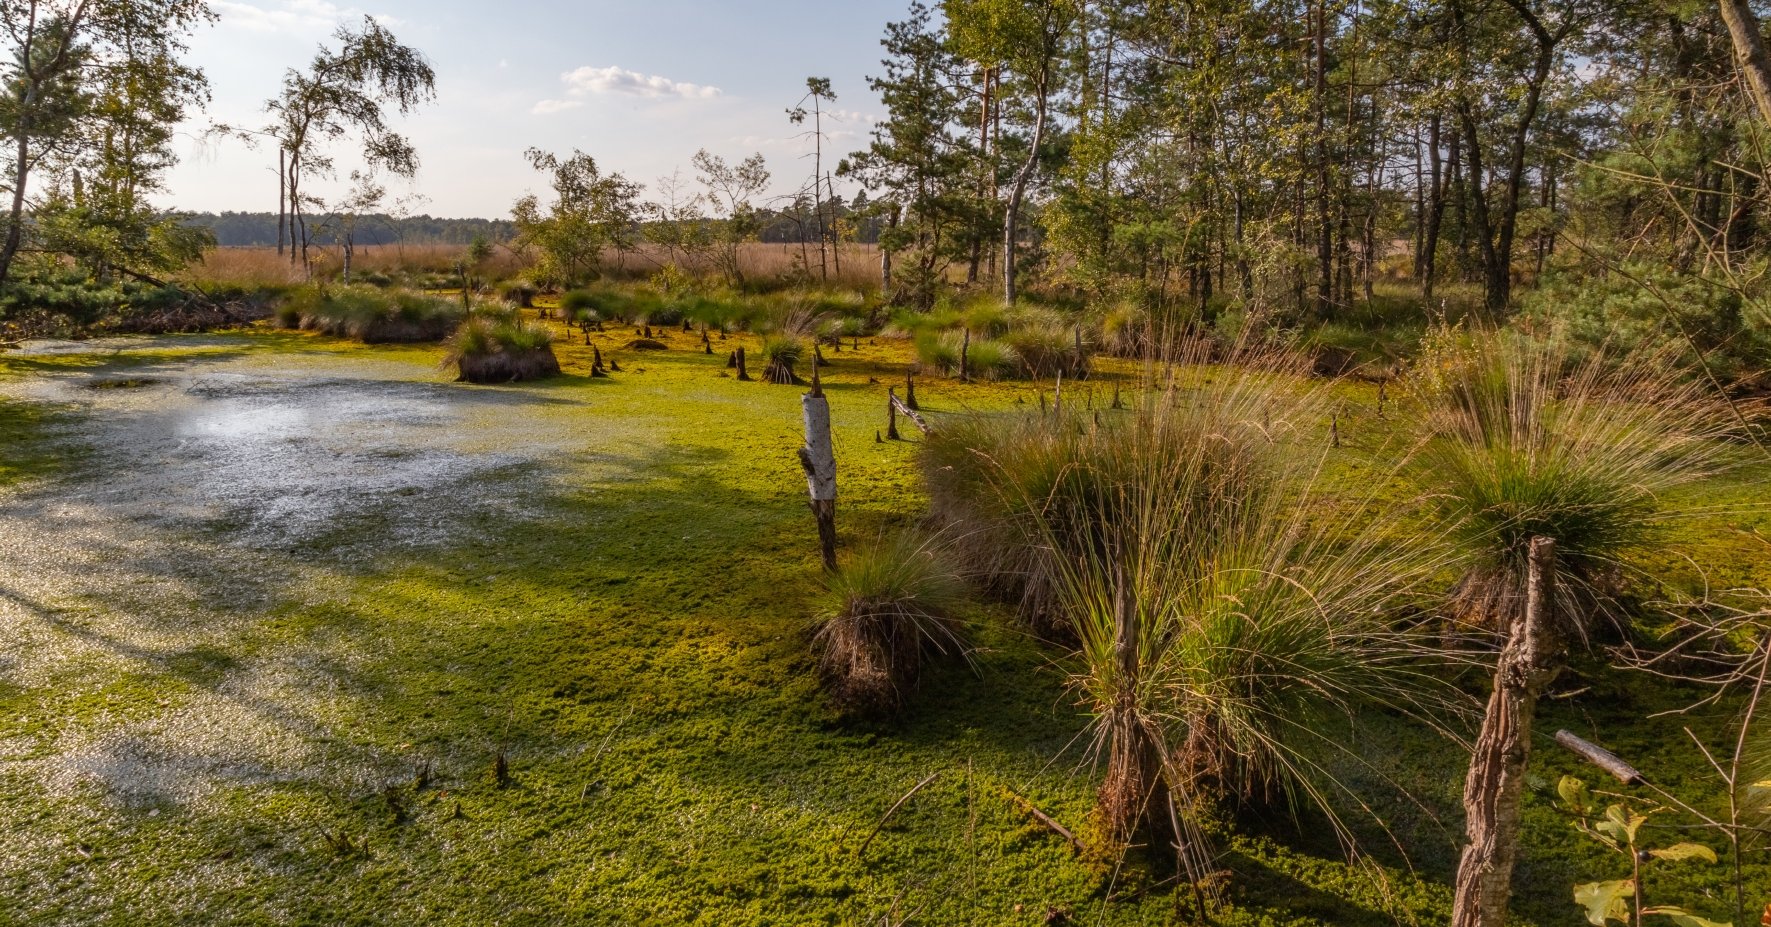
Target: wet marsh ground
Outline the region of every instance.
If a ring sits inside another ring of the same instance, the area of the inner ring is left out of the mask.
[[[939,670],[899,724],[840,723],[820,702],[805,641],[818,558],[798,462],[800,389],[734,381],[723,364],[739,335],[702,354],[696,336],[671,331],[666,352],[624,351],[630,332],[597,336],[624,372],[592,381],[582,335],[562,335],[563,378],[519,387],[453,384],[435,346],[366,347],[304,334],[263,332],[43,346],[0,356],[0,920],[0,924],[929,924],[1168,923],[1185,903],[1139,860],[1119,871],[1082,858],[1023,811],[1021,799],[1076,827],[1086,820],[1093,782],[1060,655],[1018,635],[993,607],[976,607],[977,665]],[[1374,828],[1367,847],[1385,875],[1374,880],[1348,865],[1321,827],[1245,819],[1220,844],[1233,878],[1221,924],[1378,924],[1442,920],[1457,840],[1457,750],[1398,721],[1381,723],[1347,780],[1381,793],[1403,784],[1422,800],[1383,805],[1407,860]],[[882,443],[886,385],[900,383],[910,349],[901,342],[862,343],[860,351],[828,352],[846,547],[921,514],[913,441]],[[1596,670],[1569,683],[1592,693],[1557,702],[1548,721],[1604,740],[1698,800],[1721,800],[1678,728],[1717,733],[1721,713],[1642,723],[1641,714],[1682,697]],[[1705,497],[1717,510],[1688,524],[1650,566],[1690,583],[1697,565],[1731,583],[1771,584],[1771,518],[1750,508],[1763,475],[1753,471]],[[1547,808],[1556,777],[1577,767],[1546,747],[1531,805],[1532,848],[1519,879],[1524,923],[1577,923],[1568,885],[1617,873]],[[1394,445],[1365,387],[1349,386],[1337,480],[1368,493]],[[931,413],[1039,402],[1034,384],[966,385],[930,378],[917,391]],[[1669,873],[1656,887],[1699,909],[1719,891],[1721,872]],[[886,808],[929,773],[941,774],[871,837]]]

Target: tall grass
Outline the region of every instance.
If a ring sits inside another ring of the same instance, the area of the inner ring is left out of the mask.
[[[961,538],[970,524],[969,564],[1000,583],[1005,579],[1073,634],[1079,661],[1071,682],[1094,719],[1094,747],[1107,768],[1097,803],[1101,832],[1110,845],[1123,846],[1140,833],[1181,846],[1186,862],[1204,872],[1199,836],[1188,823],[1201,805],[1221,799],[1283,807],[1320,806],[1339,827],[1337,785],[1328,771],[1360,709],[1383,705],[1436,723],[1453,699],[1424,636],[1394,619],[1431,571],[1433,563],[1387,544],[1391,532],[1368,511],[1350,525],[1332,520],[1313,482],[1328,394],[1303,376],[1307,362],[1289,354],[1238,348],[1229,364],[1208,367],[1209,346],[1190,343],[1179,350],[1173,382],[1150,383],[1137,409],[1101,426],[1058,414],[973,420],[932,438],[925,465],[935,509]]]
[[[270,247],[232,247],[211,249],[202,260],[179,272],[180,281],[257,286],[306,283],[307,271]],[[391,245],[357,246],[353,258],[353,275],[379,275],[396,280],[430,276],[441,289],[457,286],[456,267],[467,255],[466,245]],[[749,282],[762,289],[776,289],[808,282],[793,264],[799,246],[750,242],[739,247],[739,268]],[[879,288],[879,256],[875,245],[851,244],[843,246],[841,272],[832,271],[829,280],[818,279],[815,269],[811,283],[868,292]],[[665,250],[646,246],[624,253],[608,252],[603,255],[603,277],[637,282],[646,279],[673,260]],[[472,272],[477,277],[489,280],[511,279],[529,272],[532,262],[502,247]],[[316,280],[335,280],[342,272],[342,255],[330,247],[310,249]],[[700,279],[711,279],[711,268],[682,261],[685,272]]]
[[[329,287],[308,286],[292,290],[274,311],[273,316],[282,327],[307,329],[372,343],[440,341],[452,333],[461,322],[466,310],[458,302],[407,290],[385,290],[369,286]]]
[[[461,380],[478,383],[501,383],[536,379],[558,374],[561,368],[552,350],[552,334],[546,326],[525,320],[511,310],[484,309],[474,313],[451,338],[443,366],[457,366]]]
[[[1523,603],[1526,553],[1533,536],[1556,540],[1565,616],[1605,607],[1623,553],[1650,542],[1667,517],[1678,514],[1669,494],[1729,467],[1735,422],[1726,405],[1703,385],[1680,375],[1664,354],[1570,353],[1562,343],[1508,332],[1479,331],[1467,336],[1441,331],[1419,363],[1411,384],[1423,433],[1421,448],[1405,472],[1431,500],[1431,518],[1468,566],[1456,600],[1466,617],[1504,625]]]
[[[898,709],[919,678],[924,661],[932,657],[964,654],[966,646],[963,630],[953,614],[964,599],[964,584],[943,562],[931,540],[909,532],[884,538],[855,555],[827,577],[813,642],[825,686],[840,708],[861,713],[884,713]]]

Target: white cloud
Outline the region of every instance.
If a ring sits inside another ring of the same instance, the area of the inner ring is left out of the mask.
[[[689,99],[706,99],[721,96],[723,92],[717,87],[678,81],[658,75],[646,75],[614,66],[603,68],[585,66],[563,74],[562,78],[570,95],[579,96],[590,94],[627,94],[645,97],[677,97]]]
[[[298,30],[326,30],[346,21],[359,19],[366,14],[361,9],[340,6],[327,0],[274,0],[270,4],[262,5],[234,0],[215,0],[212,6],[221,15],[221,24],[258,32],[282,32]],[[374,15],[375,20],[389,27],[401,24],[397,18],[385,15]]]
[[[535,115],[549,115],[583,106],[582,101],[574,100],[545,99],[535,103],[530,112]]]

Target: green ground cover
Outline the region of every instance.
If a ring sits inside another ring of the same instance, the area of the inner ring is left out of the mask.
[[[596,336],[624,371],[592,381],[582,335],[561,336],[562,379],[506,388],[450,384],[435,347],[366,347],[303,334],[258,332],[137,342],[101,352],[0,357],[0,898],[0,923],[507,924],[1171,923],[1190,904],[1141,856],[1116,869],[1081,856],[1024,812],[1023,800],[1078,828],[1085,823],[1094,785],[1061,654],[1026,639],[992,606],[969,611],[981,645],[975,666],[938,669],[900,722],[864,725],[835,718],[819,698],[805,641],[818,557],[797,462],[799,389],[727,377],[724,351],[759,339],[735,335],[706,356],[689,334],[669,333],[669,352],[626,351],[627,333]],[[1362,825],[1370,868],[1350,865],[1323,826],[1251,817],[1218,822],[1228,904],[1213,920],[1230,925],[1441,923],[1458,842],[1462,757],[1454,745],[1387,718],[1340,773],[1391,825]],[[829,356],[845,547],[921,515],[914,441],[882,442],[886,385],[901,382],[909,344],[867,343]],[[1716,741],[1728,708],[1644,720],[1694,696],[1587,661],[1562,681],[1542,723],[1600,739],[1706,808],[1723,800],[1682,728]],[[1679,522],[1640,565],[1680,585],[1771,585],[1771,518],[1755,508],[1765,470],[1704,489],[1705,515]],[[192,444],[228,435],[199,407],[181,442],[138,457],[129,440],[159,427],[160,410],[208,390],[283,429],[262,443],[275,478],[256,481],[254,460],[217,456],[242,491],[220,498],[196,489],[169,513],[131,493],[144,474],[178,464]],[[1570,885],[1620,873],[1550,805],[1557,777],[1580,767],[1540,740],[1516,908],[1521,924],[1578,924]],[[1324,477],[1349,497],[1384,496],[1397,445],[1394,409],[1378,418],[1373,387],[1352,383]],[[354,413],[328,398],[291,421],[266,417],[313,384],[372,403],[414,403],[411,443],[376,442],[367,458],[345,445],[293,443]],[[927,380],[917,390],[932,414],[1037,405],[1039,386]],[[1723,869],[1692,866],[1656,876],[1653,898],[1708,912],[1723,903]],[[304,521],[303,513],[329,499],[294,472],[342,456],[371,488]],[[1106,405],[1109,377],[1134,373],[1107,363],[1092,389],[1067,388],[1067,401]],[[931,773],[939,776],[878,828],[889,806]],[[224,392],[254,378],[279,377],[274,391]],[[1771,885],[1762,857],[1748,884]]]

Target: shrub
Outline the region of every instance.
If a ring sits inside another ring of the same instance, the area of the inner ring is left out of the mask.
[[[1522,299],[1521,323],[1542,333],[1553,332],[1587,348],[1615,356],[1673,345],[1672,354],[1682,368],[1697,373],[1705,368],[1724,380],[1758,375],[1771,365],[1771,328],[1763,305],[1748,305],[1737,292],[1696,275],[1681,274],[1663,262],[1641,261],[1622,265],[1620,274],[1563,272],[1549,276]]]
[[[956,575],[942,564],[940,554],[927,539],[909,533],[881,540],[853,556],[838,571],[828,574],[813,641],[822,680],[833,698],[843,709],[865,713],[882,713],[897,709],[915,686],[926,658],[965,653],[965,635],[952,614],[963,601],[963,585]]]

